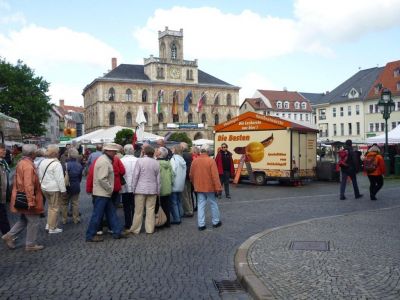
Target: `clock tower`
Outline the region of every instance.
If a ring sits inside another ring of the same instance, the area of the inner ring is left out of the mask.
[[[185,83],[198,84],[198,79],[197,60],[192,61],[184,60],[183,51],[183,28],[178,31],[168,29],[168,27],[165,27],[165,31],[158,31],[159,47],[159,57],[150,56],[150,58],[144,60],[144,69],[145,73],[151,80],[178,83]]]

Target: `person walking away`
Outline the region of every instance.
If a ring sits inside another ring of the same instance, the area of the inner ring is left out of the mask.
[[[184,190],[186,175],[186,163],[182,156],[182,150],[180,145],[175,145],[172,149],[173,155],[170,161],[172,168],[174,176],[173,182],[172,193],[170,199],[170,209],[172,217],[171,225],[172,224],[180,225],[181,221],[181,217],[183,216],[182,199],[182,191]]]
[[[188,148],[188,144],[184,142],[181,142],[182,156],[185,161],[186,165],[186,175],[184,187],[182,194],[183,217],[193,217],[193,208],[192,189],[192,185],[190,181],[189,174],[190,168],[193,160],[192,155],[192,153],[190,153]]]
[[[41,250],[45,247],[37,243],[37,237],[39,226],[39,215],[44,212],[43,205],[43,200],[41,188],[39,180],[33,161],[37,147],[33,144],[24,144],[22,147],[22,159],[17,163],[11,196],[10,209],[11,212],[20,214],[20,218],[14,225],[9,232],[2,236],[2,240],[5,242],[9,249],[16,249],[15,240],[20,232],[21,233],[25,228],[27,229],[25,245],[25,251],[36,251]],[[17,209],[14,207],[16,199],[17,192],[21,192],[25,193],[28,204],[28,209]]]
[[[119,222],[115,207],[112,202],[111,199],[114,187],[114,181],[113,160],[119,148],[119,144],[111,143],[104,146],[104,154],[97,158],[93,170],[93,188],[92,193],[94,201],[94,205],[92,215],[86,233],[86,242],[100,242],[104,239],[100,236],[96,235],[99,226],[102,220],[104,214],[106,214],[107,219],[112,231],[113,238],[118,239],[127,237],[122,232],[122,227]]]
[[[54,144],[50,144],[47,148],[45,155],[47,158],[39,165],[39,176],[43,193],[48,203],[47,223],[46,228],[50,234],[61,233],[63,230],[57,227],[57,220],[62,198],[67,198],[66,188],[64,178],[64,172],[61,164],[58,159],[59,147]]]
[[[79,205],[80,185],[82,178],[82,174],[83,168],[80,162],[81,157],[78,151],[74,148],[70,148],[68,152],[68,157],[65,164],[66,170],[64,171],[68,172],[69,180],[70,185],[66,187],[67,193],[67,197],[61,200],[61,208],[62,220],[63,224],[67,224],[69,202],[71,203],[72,209],[72,216],[74,224],[80,223],[79,210]]]
[[[132,189],[135,195],[135,209],[133,221],[130,232],[135,234],[139,234],[143,223],[143,211],[146,207],[145,228],[146,233],[150,234],[154,233],[155,225],[155,208],[157,196],[160,196],[160,165],[154,158],[154,148],[148,145],[143,148],[143,157],[139,158],[134,169],[134,175],[132,178]]]
[[[370,192],[370,200],[377,200],[376,195],[383,186],[384,182],[383,174],[384,176],[386,169],[384,160],[377,145],[372,145],[369,149],[365,156],[364,161],[364,169],[368,177],[370,184],[369,190]]]
[[[229,190],[229,184],[230,178],[234,176],[234,166],[232,157],[232,153],[228,150],[228,146],[226,143],[222,143],[220,149],[217,154],[215,160],[217,164],[219,176],[220,177],[221,185],[223,184],[224,185],[225,195],[227,199],[231,198]]]
[[[120,159],[125,169],[125,173],[124,178],[126,183],[122,186],[121,193],[122,200],[124,213],[125,223],[125,229],[129,230],[132,225],[133,218],[135,209],[134,197],[132,184],[132,180],[135,167],[138,159],[134,155],[134,147],[130,144],[126,144],[124,148],[125,155]]]
[[[363,196],[359,191],[356,174],[359,167],[358,165],[357,155],[352,148],[352,140],[346,140],[344,150],[347,151],[347,158],[346,163],[340,166],[341,172],[340,195],[340,200],[346,200],[345,193],[346,185],[348,177],[351,179],[356,200],[357,199]]]
[[[10,196],[9,177],[10,171],[11,171],[7,162],[5,159],[6,153],[6,149],[4,144],[0,144],[0,230],[3,235],[7,233],[10,229],[10,226],[7,214],[6,204],[9,200],[11,195]]]
[[[189,176],[197,193],[198,203],[198,229],[201,231],[206,229],[205,216],[205,208],[208,201],[211,207],[212,223],[214,228],[220,227],[222,224],[220,220],[220,214],[215,194],[220,193],[222,189],[217,166],[214,160],[208,156],[209,146],[205,143],[201,148],[201,153],[199,157],[193,161],[190,171]]]
[[[167,218],[167,220],[164,226],[166,227],[170,227],[170,196],[172,192],[173,179],[174,177],[171,164],[167,159],[168,155],[168,151],[165,147],[161,147],[157,149],[156,157],[160,165],[160,184],[161,182],[160,191],[160,200],[161,206],[165,213]],[[156,205],[156,212],[158,212],[157,203]]]

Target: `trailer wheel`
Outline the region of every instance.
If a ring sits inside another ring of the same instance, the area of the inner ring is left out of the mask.
[[[260,186],[265,184],[266,177],[264,173],[255,173],[254,175],[255,183],[256,185],[260,185]]]

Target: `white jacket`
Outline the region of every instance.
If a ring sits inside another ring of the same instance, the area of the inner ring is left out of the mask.
[[[171,159],[170,161],[174,175],[173,185],[172,190],[174,192],[182,192],[184,189],[185,182],[186,176],[186,163],[182,156],[174,154]]]
[[[137,162],[138,158],[137,158],[133,155],[126,155],[121,158],[121,162],[122,162],[125,168],[125,175],[123,176],[125,180],[126,184],[122,186],[121,193],[133,193],[133,177],[135,166]]]
[[[62,166],[58,159],[52,158],[47,158],[42,161],[39,166],[39,180],[41,183],[41,187],[43,191],[52,192],[66,192],[66,190],[64,178],[64,174]],[[47,170],[45,174],[46,167]]]

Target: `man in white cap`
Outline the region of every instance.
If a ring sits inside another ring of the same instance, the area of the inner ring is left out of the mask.
[[[97,159],[94,166],[93,183],[93,194],[94,204],[93,211],[86,234],[86,242],[99,242],[104,240],[101,236],[96,235],[98,228],[104,214],[106,215],[109,224],[113,233],[113,238],[116,239],[127,237],[122,234],[122,227],[120,223],[114,206],[111,200],[111,196],[113,192],[114,182],[113,159],[120,147],[118,144],[112,143],[105,145],[103,148],[104,154]]]

